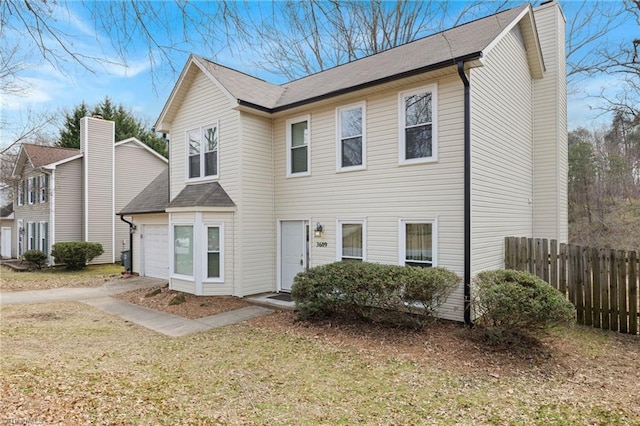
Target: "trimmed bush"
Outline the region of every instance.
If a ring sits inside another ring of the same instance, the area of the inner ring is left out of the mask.
[[[42,251],[38,250],[29,250],[23,253],[23,259],[33,265],[40,269],[47,263],[48,256]]]
[[[500,340],[511,335],[534,333],[562,323],[572,321],[575,316],[575,310],[572,304],[557,290],[541,279],[527,272],[511,270],[482,271],[474,278],[475,290],[473,304],[478,316],[477,324],[483,326],[488,332],[488,337],[494,340]]]
[[[419,328],[434,320],[438,309],[461,280],[456,274],[443,268],[422,268],[361,262],[344,261],[311,268],[295,277],[291,295],[296,304],[299,316],[303,319],[315,319],[336,315],[351,319],[364,319],[389,324]]]
[[[68,270],[80,270],[84,268],[87,263],[103,253],[103,249],[102,245],[98,243],[82,242],[62,242],[52,245],[52,255],[55,259],[55,263],[64,264]]]

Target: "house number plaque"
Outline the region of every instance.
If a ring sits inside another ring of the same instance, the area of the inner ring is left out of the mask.
[[[316,242],[316,247],[323,247],[323,248],[328,246],[328,243],[326,242]]]

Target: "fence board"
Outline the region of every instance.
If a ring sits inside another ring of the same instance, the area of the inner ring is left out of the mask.
[[[627,296],[627,265],[626,252],[622,250],[617,250],[618,274],[618,304],[619,326],[620,332],[624,333],[628,332]]]
[[[609,251],[605,249],[600,249],[600,256],[602,265],[601,274],[601,279],[600,283],[601,287],[601,298],[602,308],[601,312],[602,318],[602,328],[606,329],[610,329],[610,323],[609,294],[610,261],[609,255]]]
[[[636,334],[640,333],[638,326],[638,317],[639,291],[640,284],[639,279],[639,269],[638,258],[635,252],[631,251],[628,256],[629,266],[628,283],[629,281],[629,329],[631,334]]]
[[[592,248],[590,251],[592,266],[592,272],[593,282],[592,287],[593,309],[593,323],[594,327],[601,328],[601,289],[600,285],[601,281],[601,277],[600,273],[601,267],[601,258],[598,249]]]
[[[634,251],[628,252],[612,249],[598,249],[560,243],[554,240],[519,237],[505,238],[505,267],[527,271],[543,279],[564,294],[576,307],[577,323],[632,334],[640,334],[640,255]]]

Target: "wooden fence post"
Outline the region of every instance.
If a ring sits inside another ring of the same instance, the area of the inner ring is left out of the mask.
[[[618,287],[618,263],[616,257],[616,249],[610,249],[610,275],[609,279],[610,301],[610,329],[615,331],[619,331],[618,303],[617,295]]]
[[[541,260],[542,258],[541,271],[542,273],[541,278],[545,280],[548,283],[550,283],[550,279],[549,274],[550,270],[549,265],[550,262],[549,253],[548,239],[542,239],[542,247]]]
[[[574,284],[570,287],[573,288],[573,298],[577,311],[577,320],[579,324],[584,324],[584,287],[583,276],[582,253],[582,246],[575,246],[573,256],[573,280]]]
[[[593,325],[593,309],[592,286],[592,274],[591,251],[589,247],[584,247],[581,251],[581,257],[584,292],[584,324],[591,326]]]
[[[568,273],[567,269],[568,249],[568,245],[564,243],[560,243],[559,270],[559,285],[558,290],[567,298],[567,273]]]
[[[550,283],[555,289],[559,289],[558,278],[558,261],[559,263],[558,255],[558,251],[557,240],[551,240],[550,243]]]
[[[610,318],[609,291],[609,281],[611,265],[609,253],[609,250],[605,249],[599,249],[602,267],[601,268],[601,278],[600,282],[601,288],[602,317],[602,329],[610,329]]]

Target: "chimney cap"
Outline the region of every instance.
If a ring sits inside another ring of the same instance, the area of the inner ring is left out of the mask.
[[[102,121],[103,117],[101,114],[94,114],[93,113],[92,118],[101,119]]]

